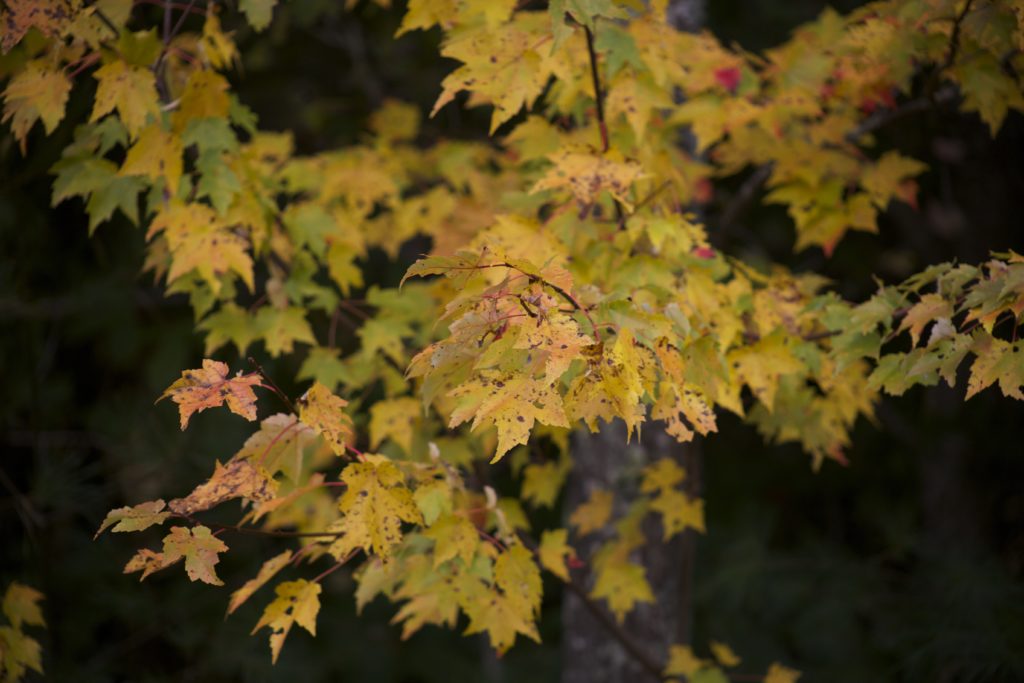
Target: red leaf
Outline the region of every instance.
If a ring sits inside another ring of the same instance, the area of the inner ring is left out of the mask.
[[[735,93],[740,81],[740,72],[738,68],[734,67],[715,69],[714,76],[719,85],[731,92]]]

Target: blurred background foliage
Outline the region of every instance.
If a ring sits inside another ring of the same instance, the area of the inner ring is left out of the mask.
[[[227,413],[206,414],[182,434],[172,405],[152,402],[183,368],[196,366],[203,350],[187,305],[179,296],[166,299],[142,271],[143,234],[121,219],[88,236],[82,206],[74,201],[49,209],[50,167],[73,132],[67,121],[53,138],[35,137],[24,159],[6,130],[0,134],[0,400],[0,583],[17,579],[44,591],[48,630],[43,638],[46,679],[58,681],[556,681],[559,675],[559,587],[547,583],[541,646],[524,641],[498,661],[480,639],[429,628],[403,643],[389,621],[394,609],[380,600],[356,617],[350,577],[339,571],[328,580],[316,638],[291,637],[277,667],[271,667],[263,635],[248,636],[263,606],[256,599],[225,621],[227,590],[187,582],[180,572],[155,575],[142,584],[119,573],[136,541],[112,534],[94,542],[91,537],[107,509],[143,500],[181,495],[243,442],[248,426]],[[765,446],[753,429],[728,416],[704,446],[708,533],[698,541],[696,649],[712,638],[730,643],[754,672],[774,658],[804,671],[804,681],[1024,681],[1024,412],[991,389],[965,403],[961,387],[918,389],[879,404],[875,423],[860,423],[846,469],[829,462],[817,475],[797,448]],[[991,250],[1024,249],[1024,120],[1011,114],[995,142],[975,117],[936,111],[902,120],[881,133],[881,142],[929,163],[918,208],[895,206],[884,219],[880,236],[852,233],[827,261],[818,249],[792,255],[793,231],[782,209],[754,204],[725,232],[713,220],[743,179],[723,182],[705,212],[717,246],[747,258],[826,272],[844,296],[862,300],[875,289],[874,277],[895,282],[931,263],[953,259],[977,262]],[[304,0],[279,7],[270,30],[258,36],[236,26],[244,63],[236,78],[240,97],[258,113],[264,129],[294,131],[298,149],[310,152],[358,141],[370,112],[387,96],[430,106],[450,65],[436,55],[438,34],[418,32],[393,41],[400,14],[363,3],[348,13],[337,0]],[[709,4],[709,29],[756,51],[771,46],[825,7],[818,0],[717,0]],[[276,546],[272,539],[233,536],[221,573],[232,587],[249,578]],[[448,107],[426,125],[423,138],[484,136],[486,114]],[[406,265],[375,253],[373,273],[380,284],[394,284]],[[274,364],[257,348],[254,355],[279,382],[295,375],[295,360]],[[83,118],[86,98],[70,103],[70,121]],[[402,251],[410,260],[426,246],[417,242]],[[134,11],[156,15],[161,10],[141,3]],[[246,361],[221,355],[236,368]]]

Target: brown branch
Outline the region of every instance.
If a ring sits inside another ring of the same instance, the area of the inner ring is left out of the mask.
[[[598,63],[594,43],[593,33],[588,27],[584,26],[584,30],[586,39],[589,57],[591,74],[593,85],[596,104],[598,121],[603,153],[608,151],[610,147],[608,132],[604,110],[604,94],[602,90],[598,68]]]
[[[356,555],[360,550],[359,548],[351,550],[350,553],[323,572],[311,580],[312,583],[318,583],[329,575],[342,567]]]
[[[590,597],[583,588],[574,581],[570,580],[564,584],[582,603],[594,617],[637,663],[650,674],[659,680],[664,677],[662,669],[639,648],[621,626],[594,601]]]

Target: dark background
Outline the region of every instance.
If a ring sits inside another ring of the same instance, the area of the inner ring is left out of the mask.
[[[48,681],[556,681],[559,669],[558,586],[547,582],[541,646],[523,641],[497,661],[482,640],[428,627],[404,644],[388,621],[395,610],[380,600],[356,618],[350,578],[342,571],[327,579],[316,639],[296,629],[290,636],[276,667],[271,667],[265,632],[249,637],[264,602],[258,597],[225,621],[227,592],[252,575],[260,561],[282,547],[263,538],[231,537],[232,550],[218,568],[227,588],[189,583],[179,570],[155,575],[142,584],[120,570],[142,539],[137,535],[107,535],[94,542],[91,536],[109,508],[184,493],[245,439],[249,425],[226,413],[203,414],[182,434],[173,405],[152,402],[183,368],[196,366],[203,350],[185,299],[164,297],[142,270],[143,233],[119,218],[88,238],[83,206],[77,199],[50,210],[48,169],[71,136],[67,121],[51,139],[35,134],[24,159],[6,130],[0,133],[0,560],[0,587],[16,579],[43,590],[49,631],[40,632]],[[695,643],[724,640],[745,659],[742,671],[761,671],[773,659],[803,670],[805,681],[1024,681],[1024,407],[990,389],[964,403],[962,381],[957,388],[916,389],[878,405],[876,421],[859,423],[846,468],[827,463],[817,475],[797,448],[765,446],[750,427],[723,415],[719,433],[704,444],[708,533],[698,544]],[[871,274],[895,282],[931,263],[953,259],[977,263],[991,250],[1024,249],[1024,120],[1012,114],[994,142],[976,117],[936,111],[906,119],[882,131],[879,141],[929,163],[918,210],[896,205],[882,220],[881,236],[852,234],[827,261],[818,249],[792,255],[793,230],[781,208],[752,206],[728,235],[715,234],[714,214],[741,181],[723,182],[707,216],[716,243],[733,253],[824,271],[846,298],[863,299],[875,289]],[[361,4],[350,14],[326,0],[279,7],[269,32],[257,36],[237,26],[244,67],[235,77],[241,99],[257,111],[263,128],[294,131],[300,150],[310,152],[357,141],[367,116],[385,96],[413,101],[429,109],[451,64],[438,57],[436,31],[391,40],[401,13]],[[754,50],[771,46],[824,7],[819,1],[715,0],[708,11],[712,31]],[[425,126],[423,137],[482,137],[488,114],[449,106]],[[69,107],[69,120],[86,118],[91,78],[81,78]],[[373,279],[391,285],[402,268],[375,254]],[[294,376],[295,366],[271,363],[259,347],[253,353],[278,379]],[[240,368],[242,362],[223,352],[219,357]]]

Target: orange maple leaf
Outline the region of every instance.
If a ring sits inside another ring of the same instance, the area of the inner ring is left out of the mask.
[[[228,377],[229,369],[225,363],[204,358],[202,368],[186,370],[179,379],[166,389],[157,401],[169,397],[179,406],[181,429],[185,429],[192,414],[210,408],[226,404],[231,411],[251,421],[256,419],[256,397],[252,387],[261,385],[262,376],[258,373]]]

